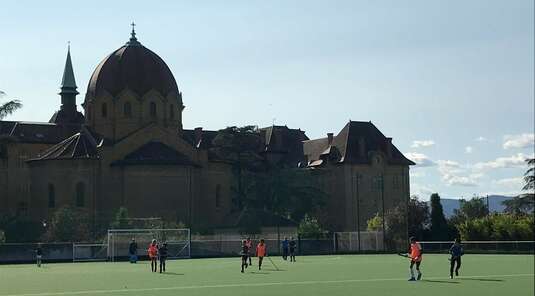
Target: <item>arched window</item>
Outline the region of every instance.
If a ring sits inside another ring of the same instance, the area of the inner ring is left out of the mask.
[[[172,103],[169,107],[169,117],[170,119],[174,119],[175,112],[174,111],[174,106]]]
[[[101,113],[103,118],[106,118],[107,116],[107,104],[105,103],[102,104]]]
[[[123,109],[124,117],[129,118],[131,117],[132,113],[132,109],[131,104],[130,102],[126,102],[123,107]]]
[[[219,184],[216,185],[215,198],[215,206],[216,208],[220,208],[221,206],[221,185]]]
[[[155,102],[151,102],[150,105],[150,115],[152,118],[156,118],[157,115],[156,104]]]
[[[56,204],[55,195],[55,188],[53,184],[48,184],[48,207],[50,208],[54,208]]]
[[[76,206],[79,207],[84,207],[85,205],[85,184],[81,182],[78,182],[76,186]]]

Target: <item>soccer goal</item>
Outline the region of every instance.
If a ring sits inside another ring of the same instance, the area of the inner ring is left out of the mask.
[[[73,255],[73,262],[94,261],[106,261],[108,257],[108,244],[93,244],[73,243],[73,247],[72,251]]]
[[[142,257],[146,255],[146,250],[153,239],[156,239],[160,243],[164,242],[167,243],[168,253],[169,254],[168,259],[173,259],[190,258],[191,254],[190,247],[190,229],[110,229],[108,232],[108,257],[111,262],[123,260],[127,260],[129,256],[129,245],[132,239],[135,239],[138,246],[138,255]]]

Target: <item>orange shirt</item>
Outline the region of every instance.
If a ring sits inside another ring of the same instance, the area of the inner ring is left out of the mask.
[[[148,256],[152,258],[157,257],[158,249],[157,250],[157,245],[150,244],[148,250]]]
[[[261,244],[259,243],[256,248],[256,252],[258,257],[264,257],[266,254],[266,246],[265,244]]]
[[[410,256],[411,260],[413,260],[417,262],[419,262],[422,260],[421,251],[421,247],[419,243],[417,242],[413,243],[412,243],[410,247]]]

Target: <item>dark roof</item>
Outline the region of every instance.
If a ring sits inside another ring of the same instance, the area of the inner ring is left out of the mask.
[[[331,145],[328,144],[328,138],[321,138],[304,142],[304,153],[310,163],[317,160],[323,159],[327,156],[333,158],[337,158],[337,162],[342,163],[370,163],[369,152],[381,152],[388,156],[389,138],[385,137],[373,123],[367,122],[350,121],[344,127],[333,139]],[[391,156],[386,158],[389,164],[414,165],[414,163],[408,159],[391,143]],[[361,154],[359,141],[364,141],[364,155]],[[331,146],[337,149],[330,149]]]
[[[196,131],[194,130],[184,129],[182,133],[182,138],[187,142],[193,146],[193,147],[201,149],[208,149],[213,147],[212,140],[217,136],[218,132],[219,131],[201,130],[200,131],[200,136],[198,139],[196,136]]]
[[[108,56],[97,66],[90,79],[88,86],[85,100],[87,101],[105,91],[115,96],[127,88],[141,96],[153,89],[166,96],[171,92],[175,92],[180,98],[180,94],[174,77],[171,71],[163,60],[156,54],[136,41],[135,43],[130,42],[116,50]]]
[[[303,152],[303,141],[308,140],[308,138],[305,134],[305,132],[299,129],[291,129],[286,126],[274,126],[259,129],[262,134],[264,141],[264,152],[269,153],[279,153],[285,155],[281,158],[281,162],[292,166],[296,166],[300,162],[304,161]]]
[[[116,161],[111,165],[196,165],[189,157],[160,142],[155,142],[151,141],[127,155],[122,160]]]
[[[269,212],[265,210],[244,208],[242,211],[232,213],[226,216],[222,224],[226,228],[237,228],[246,227],[252,225],[257,225],[259,224],[264,227],[277,226],[285,227],[286,226],[297,226],[297,223],[291,220],[286,218]]]
[[[5,136],[9,136],[15,138],[18,142],[27,143],[55,144],[60,142],[76,133],[80,130],[80,124],[63,124],[59,125],[54,123],[28,122],[0,121],[0,135]]]
[[[89,132],[84,127],[79,132],[59,143],[42,152],[36,159],[29,160],[31,161],[46,160],[69,159],[98,159],[99,157],[97,150],[97,142]]]
[[[49,123],[56,123],[61,124],[65,123],[76,124],[82,124],[84,121],[84,116],[81,112],[77,111],[73,113],[63,110],[57,110],[53,115],[49,121]]]

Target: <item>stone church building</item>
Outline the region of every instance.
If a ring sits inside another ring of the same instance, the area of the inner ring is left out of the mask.
[[[228,217],[232,214],[231,187],[233,175],[229,164],[212,156],[209,151],[217,131],[208,131],[201,128],[185,129],[182,124],[183,98],[171,70],[159,56],[141,44],[133,31],[127,43],[110,54],[99,63],[89,80],[84,102],[79,112],[76,103],[77,89],[69,50],[67,57],[60,90],[61,104],[48,122],[0,121],[0,212],[26,216],[35,221],[47,220],[58,207],[68,205],[85,209],[95,218],[112,216],[120,206],[125,206],[133,217],[160,217],[174,221],[182,221],[189,225],[215,228],[227,226]],[[259,129],[264,141],[261,154],[268,161],[281,160],[296,168],[325,171],[318,183],[329,195],[325,211],[333,231],[365,230],[367,220],[376,214],[398,205],[406,205],[409,198],[409,166],[413,164],[371,122],[350,121],[336,134],[330,133],[319,139],[309,139],[301,129],[292,129],[285,126],[273,126]]]

